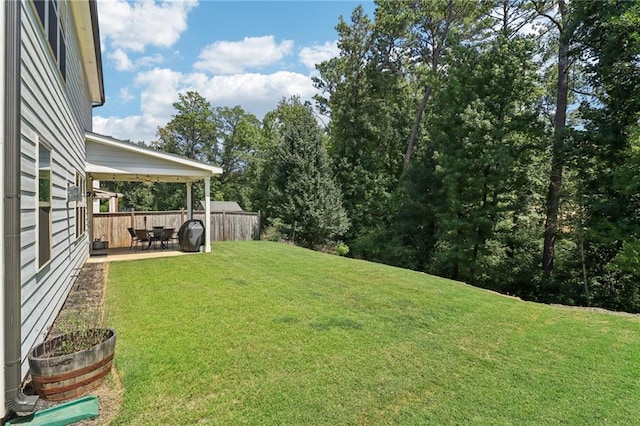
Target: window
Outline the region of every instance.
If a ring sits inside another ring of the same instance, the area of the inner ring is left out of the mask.
[[[76,171],[76,177],[75,184],[80,194],[81,199],[76,202],[76,206],[75,210],[76,216],[76,237],[79,237],[85,233],[86,229],[86,196],[85,198],[86,190],[86,179],[83,175]]]
[[[39,145],[38,178],[38,251],[39,267],[45,265],[51,259],[51,150],[41,144]]]
[[[36,11],[54,57],[56,60],[64,81],[66,81],[66,44],[61,17],[62,17],[61,8],[62,2],[58,0],[33,0]]]

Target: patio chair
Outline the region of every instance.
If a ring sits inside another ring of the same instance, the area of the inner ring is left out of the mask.
[[[137,243],[135,251],[137,251],[138,247],[138,246],[142,246],[143,251],[144,249],[144,245],[145,243],[149,245],[150,247],[151,242],[151,238],[147,230],[145,229],[136,229],[135,232],[137,239]]]
[[[174,233],[171,238],[172,244],[174,244],[174,243],[179,245],[179,230],[175,230]]]
[[[155,249],[157,241],[158,242],[160,242],[161,246],[162,249],[163,247],[162,239],[163,235],[163,227],[155,226],[154,226],[152,231],[150,235],[150,245],[153,245]]]
[[[162,240],[162,245],[166,248],[173,247],[173,236],[175,229],[176,228],[165,228],[163,229]]]
[[[130,251],[134,245],[137,241],[138,237],[137,237],[136,233],[132,227],[128,227],[127,229],[131,237],[131,241],[129,249]]]

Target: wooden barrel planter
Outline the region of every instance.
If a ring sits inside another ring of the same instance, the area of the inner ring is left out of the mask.
[[[36,346],[29,354],[28,358],[32,380],[32,386],[41,398],[52,401],[61,401],[82,396],[99,386],[111,369],[115,350],[116,334],[115,330],[108,328],[99,328],[65,334]]]

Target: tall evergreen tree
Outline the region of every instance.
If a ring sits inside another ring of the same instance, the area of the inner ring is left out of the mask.
[[[421,163],[414,167],[430,169],[408,177],[430,178],[433,182],[411,183],[414,189],[426,188],[433,197],[423,202],[432,204],[425,225],[433,234],[433,251],[428,269],[439,274],[513,292],[517,284],[498,274],[517,263],[510,260],[517,256],[522,264],[525,259],[520,256],[524,245],[531,248],[523,239],[531,237],[529,231],[537,222],[532,206],[535,196],[532,174],[539,171],[541,153],[537,142],[541,126],[538,122],[538,100],[535,94],[537,76],[531,58],[532,44],[522,39],[510,39],[500,36],[483,48],[471,47],[461,48],[454,61],[451,57],[447,81],[442,88],[444,94],[434,99],[434,109],[429,125],[430,147],[417,156]],[[525,270],[531,272],[531,258],[527,257]],[[413,199],[420,195],[409,192],[408,198]]]
[[[348,227],[348,220],[342,204],[342,196],[333,176],[329,159],[326,150],[322,130],[318,124],[310,106],[302,104],[297,96],[287,100],[282,100],[273,114],[274,135],[278,136],[278,143],[273,152],[273,165],[269,198],[269,209],[267,213],[271,221],[280,220],[290,239],[303,246],[314,247],[330,242],[344,233]]]
[[[408,139],[404,148],[403,170],[406,170],[417,143],[421,138],[420,127],[423,121],[426,109],[444,74],[447,67],[447,58],[451,49],[456,47],[463,40],[468,40],[476,31],[483,12],[488,6],[481,2],[470,0],[415,0],[398,2],[393,0],[377,0],[376,24],[389,38],[388,47],[392,56],[402,61],[402,65],[415,84],[417,102],[415,111],[412,115],[413,121]]]
[[[322,91],[322,95],[315,98],[321,110],[330,116],[329,133],[331,142],[329,151],[342,193],[349,202],[345,206],[352,225],[345,239],[351,245],[356,255],[360,254],[359,239],[380,227],[387,228],[391,210],[390,204],[402,170],[402,152],[411,124],[411,87],[400,70],[401,66],[393,56],[393,41],[384,33],[375,28],[374,24],[364,13],[361,6],[353,11],[350,25],[341,19],[337,27],[339,39],[340,56],[318,65],[320,76],[314,79],[316,86]]]
[[[554,105],[553,136],[551,147],[551,153],[549,179],[546,204],[546,215],[544,227],[544,240],[542,254],[542,271],[547,281],[553,276],[556,240],[557,235],[563,182],[563,174],[565,166],[568,135],[567,126],[567,114],[569,95],[570,67],[573,61],[570,51],[576,25],[576,21],[569,6],[565,0],[532,0],[536,12],[542,17],[547,18],[557,35],[557,65],[556,92]]]

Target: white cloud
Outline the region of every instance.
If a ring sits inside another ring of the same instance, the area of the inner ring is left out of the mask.
[[[173,112],[173,108],[171,104],[177,100],[177,94],[180,89],[180,84],[183,78],[183,74],[179,72],[166,69],[155,68],[155,69],[138,74],[135,83],[138,86],[142,87],[140,99],[140,108],[143,114],[147,114],[162,120],[168,119]]]
[[[217,106],[233,106],[238,105],[260,117],[270,110],[275,109],[279,100],[283,97],[288,97],[299,94],[302,99],[309,99],[317,92],[308,76],[299,73],[280,71],[275,73],[266,75],[262,74],[240,74],[228,76],[213,76],[201,89],[200,93]]]
[[[99,0],[98,5],[100,16],[100,27],[102,39],[109,40],[112,48],[141,52],[149,45],[160,47],[170,47],[176,42],[187,27],[187,13],[198,4],[196,0],[171,1],[138,0],[133,3],[122,0]]]
[[[162,63],[164,59],[162,55],[158,54],[154,54],[156,55],[148,56],[144,56],[136,59],[135,62],[135,67],[137,68],[155,65]]]
[[[143,56],[132,60],[124,50],[120,49],[116,49],[116,50],[108,53],[107,55],[114,63],[117,71],[129,71],[162,63],[164,58],[159,53],[151,56]]]
[[[136,98],[129,92],[128,88],[121,88],[120,90],[119,97],[123,102],[127,102],[131,101]]]
[[[271,74],[255,74],[251,73],[209,77],[202,73],[193,73],[185,74],[167,69],[156,68],[139,74],[136,79],[136,85],[141,88],[141,115],[125,117],[110,117],[94,116],[94,131],[124,139],[151,141],[156,139],[157,127],[166,125],[176,111],[171,104],[178,100],[178,94],[191,90],[196,91],[209,100],[212,106],[230,106],[240,105],[244,109],[260,118],[269,111],[274,110],[281,98],[299,95],[302,100],[310,100],[316,91],[309,76],[298,73],[282,71]]]
[[[115,51],[109,52],[107,56],[115,63],[116,70],[121,71],[129,71],[134,69],[134,65],[128,56],[126,52],[121,49],[116,49]]]
[[[194,65],[197,70],[206,71],[221,74],[235,74],[244,72],[247,68],[258,68],[278,62],[285,56],[291,53],[294,43],[292,40],[284,40],[280,44],[276,43],[273,35],[259,37],[246,37],[241,41],[232,42],[228,41],[218,41],[213,44],[207,46],[200,52],[199,59]]]
[[[332,42],[326,42],[322,45],[317,46],[305,47],[299,53],[300,62],[302,63],[311,70],[315,70],[315,65],[339,55],[340,51],[337,45],[337,40]]]
[[[93,131],[100,134],[114,137],[135,142],[143,141],[150,142],[158,138],[155,137],[158,125],[165,125],[157,121],[157,118],[149,115],[123,117],[103,117],[96,114],[93,118]]]

